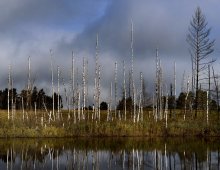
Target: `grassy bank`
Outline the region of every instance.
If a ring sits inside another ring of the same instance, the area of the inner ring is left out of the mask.
[[[63,111],[61,120],[49,120],[49,115],[41,111],[37,111],[36,115],[33,111],[26,112],[24,120],[23,117],[22,111],[16,111],[13,120],[11,117],[8,121],[8,115],[7,111],[2,110],[0,113],[0,137],[4,138],[7,137],[75,137],[82,136],[91,137],[99,136],[97,137],[106,136],[114,136],[118,137],[127,136],[140,136],[153,137],[162,136],[166,137],[171,136],[220,136],[220,122],[218,119],[217,113],[211,112],[209,116],[209,122],[207,125],[206,116],[202,111],[198,114],[197,118],[193,117],[190,113],[187,114],[185,120],[183,120],[183,115],[181,111],[176,111],[176,116],[171,118],[168,114],[167,129],[165,123],[165,119],[155,121],[150,111],[144,111],[144,120],[134,124],[131,115],[127,115],[127,120],[115,118],[111,121],[106,121],[107,114],[106,111],[101,112],[101,121],[91,120],[91,116],[92,112],[86,113],[86,119],[74,123],[73,114],[71,112],[69,120],[67,111]]]

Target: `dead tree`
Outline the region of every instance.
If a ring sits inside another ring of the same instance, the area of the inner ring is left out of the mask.
[[[138,118],[138,122],[140,118],[142,122],[143,120],[143,75],[141,71],[140,76],[140,85],[139,100],[139,105]]]
[[[176,112],[175,114],[176,108],[176,62],[174,62],[174,118],[175,116]]]
[[[32,90],[31,83],[31,59],[29,55],[28,60],[28,76],[27,91],[27,104],[26,102],[27,109],[31,109],[31,95],[32,91],[31,88]]]
[[[8,121],[10,118],[10,97],[11,83],[11,65],[9,65],[8,68],[8,97],[7,95],[8,99]]]
[[[189,80],[190,81],[188,76],[187,83],[187,88],[185,100],[185,104],[184,108],[185,106],[184,113],[184,122],[185,120],[186,110],[187,106],[187,102],[189,94],[189,82],[190,84]],[[191,105],[191,103],[188,104]],[[190,100],[190,102],[191,102],[191,101]]]
[[[82,116],[85,117],[85,115],[83,114],[85,114],[86,100],[86,76],[85,78],[86,71],[85,62],[85,58],[83,58],[83,65],[82,80],[82,88],[83,102],[82,112]]]
[[[95,71],[94,86],[94,112],[95,112],[94,114],[94,118],[97,119],[100,112],[100,108],[99,110],[100,106],[98,105],[100,105],[99,100],[100,102],[100,94],[99,90],[100,86],[99,88],[100,83],[100,79],[99,72],[100,74],[99,69],[100,69],[99,60],[99,40],[98,35],[97,33],[96,42],[96,49],[95,64]]]
[[[114,74],[115,72],[114,77],[114,83],[115,97],[115,117],[116,119],[117,111],[117,62],[115,62],[115,67]]]
[[[58,65],[57,68],[57,95],[58,93],[57,97],[58,95],[57,104],[57,117],[59,121],[60,117],[60,70]]]
[[[192,19],[189,28],[189,33],[187,36],[187,41],[189,44],[189,49],[192,61],[192,77],[196,77],[191,80],[195,80],[196,81],[192,83],[194,84],[195,82],[195,87],[192,88],[195,89],[196,96],[195,101],[195,106],[196,108],[195,117],[197,117],[199,96],[198,95],[199,85],[202,79],[202,75],[203,71],[207,69],[208,65],[214,62],[215,60],[209,58],[210,54],[214,51],[213,45],[214,47],[214,40],[210,40],[209,37],[211,29],[212,28],[207,28],[208,23],[207,23],[206,19],[201,10],[198,6]]]
[[[131,88],[132,92],[131,95],[132,93],[133,108],[133,118],[135,123],[136,115],[136,101],[135,96],[136,98],[135,90],[134,75],[134,54],[133,43],[134,45],[133,38],[133,31],[134,33],[133,26],[133,22],[131,19],[131,47],[130,45],[131,51]]]
[[[126,80],[125,65],[125,61],[123,61],[123,90],[124,104],[124,120],[126,120],[126,115],[127,109],[126,105],[127,103],[126,102],[127,98],[126,100],[127,96],[126,91]]]
[[[53,60],[52,49],[50,50],[51,60],[51,80],[52,94],[52,114],[54,117],[54,100],[55,102],[54,97],[54,81],[53,68]]]
[[[89,67],[88,59],[86,59],[86,64],[85,68],[86,66],[85,71],[85,80],[86,88],[86,92],[85,96],[86,94],[85,98],[86,102],[85,100],[87,106],[89,102],[89,97],[88,99],[89,93],[89,83],[88,82],[89,76],[88,65]],[[88,110],[90,109],[87,109],[87,115],[88,117],[87,117],[89,121],[89,112]]]
[[[75,93],[75,76],[74,78],[75,74],[75,62],[74,53],[72,50],[72,64],[71,73],[72,87],[72,98],[73,112],[74,116],[73,114],[74,119],[74,123],[76,123],[76,117],[75,104],[76,100]]]
[[[157,102],[155,104],[156,109],[155,107],[155,114],[156,122],[158,117],[162,118],[162,70],[160,62],[158,53],[158,49],[156,49],[156,73],[155,88],[155,100],[153,101]]]
[[[100,112],[100,105],[101,101],[100,103],[101,89],[101,67],[99,64],[98,71],[98,90],[97,88],[98,94],[98,99],[97,97],[98,105],[98,118],[100,122],[100,115],[101,117]]]
[[[108,108],[109,112],[108,110],[108,115],[107,120],[112,120],[112,83],[111,81],[110,88],[110,93],[109,104]]]
[[[218,117],[218,121],[220,117],[219,114],[219,89],[218,80],[218,76],[216,75],[215,74],[214,68],[212,67],[214,82],[215,87],[216,99],[217,107]]]

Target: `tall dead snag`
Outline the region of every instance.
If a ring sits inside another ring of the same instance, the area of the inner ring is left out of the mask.
[[[146,95],[145,97],[145,86],[143,77],[143,73],[141,71],[140,75],[141,87],[141,93],[140,91],[141,95],[140,99],[141,103],[140,108],[141,106],[140,110],[141,116],[141,121],[143,121],[144,115],[143,109],[145,100]]]
[[[11,65],[9,65],[8,68],[8,97],[7,95],[8,99],[8,121],[10,118],[10,92],[12,89],[11,87],[12,85],[11,81],[12,83],[11,78]]]
[[[64,89],[65,98],[66,106],[68,111],[68,115],[70,111],[70,103],[69,96],[67,94],[67,88],[66,87],[64,78],[62,74],[62,71],[60,71],[60,76],[62,81],[62,85]],[[62,111],[60,114],[60,118],[62,119]]]
[[[11,73],[11,112],[13,122],[14,120],[14,95],[13,82],[13,78]]]
[[[83,65],[82,80],[82,89],[83,101],[82,114],[83,118],[85,118],[85,114],[84,116],[85,113],[86,101],[86,77],[85,79],[86,70],[85,63],[86,65],[85,60],[85,58],[83,58]]]
[[[101,100],[100,102],[101,90],[101,67],[99,64],[98,71],[98,118],[100,122],[100,115],[101,117],[100,112],[100,106]]]
[[[76,95],[77,109],[78,120],[80,121],[80,91],[79,87],[78,72],[78,68],[76,68]]]
[[[131,47],[130,45],[131,51],[131,87],[132,93],[133,109],[133,119],[135,124],[136,118],[136,94],[135,90],[134,75],[134,50],[133,46],[134,42],[133,35],[134,30],[133,27],[133,22],[131,19]]]
[[[165,107],[164,112],[165,116],[164,114],[165,120],[165,126],[167,129],[168,121],[167,123],[168,118],[167,114],[168,116],[168,91],[166,86],[166,90],[165,103]]]
[[[75,69],[75,62],[74,53],[72,50],[72,64],[71,73],[72,87],[72,98],[73,112],[74,116],[73,114],[74,119],[74,123],[76,123],[76,117],[75,104],[76,100],[75,102],[76,99],[75,94],[75,76],[74,78],[75,74],[75,71],[74,73]]]
[[[52,49],[50,50],[51,60],[51,80],[52,94],[52,114],[54,118],[54,107],[55,109],[54,104],[55,100],[54,99],[54,76],[53,72],[54,74],[53,69],[53,60]]]
[[[97,33],[96,42],[96,49],[95,64],[95,71],[94,86],[94,113],[95,111],[94,116],[95,119],[100,118],[99,115],[100,117],[100,66],[98,61],[99,57],[98,58],[99,51],[99,47],[98,49],[99,43],[98,35]]]
[[[198,6],[192,19],[189,28],[189,33],[187,36],[187,41],[189,44],[189,49],[192,61],[192,77],[196,77],[195,78],[195,82],[193,82],[195,85],[195,91],[196,95],[195,100],[195,105],[196,109],[195,116],[196,118],[199,107],[198,109],[199,94],[198,92],[199,88],[199,85],[202,79],[202,75],[203,71],[207,69],[208,65],[214,62],[214,60],[209,58],[210,54],[214,51],[214,40],[210,40],[209,37],[211,29],[212,28],[207,28],[208,23],[207,23],[206,19],[201,10]]]
[[[123,90],[124,104],[124,120],[126,120],[126,117],[127,107],[126,104],[127,106],[126,99],[127,101],[126,87],[126,80],[125,65],[125,61],[123,61]]]
[[[176,102],[176,62],[174,62],[174,118],[175,116]]]
[[[86,66],[85,71],[85,82],[86,86],[85,101],[86,105],[88,105],[89,101],[89,97],[88,99],[89,93],[89,89],[88,80],[89,76],[88,65],[89,67],[88,59],[86,59],[86,64],[85,68]],[[87,118],[89,121],[89,109],[87,109]]]
[[[57,97],[58,95],[57,102],[57,117],[59,121],[60,119],[60,70],[58,65],[57,68]]]
[[[219,89],[218,80],[218,76],[216,75],[215,74],[214,68],[212,67],[214,82],[215,87],[216,99],[217,107],[218,117],[218,121],[220,117],[219,114]]]
[[[112,120],[112,81],[110,84],[110,94],[109,101],[108,110],[107,117],[107,121]]]
[[[207,98],[206,107],[206,114],[207,122],[207,126],[209,123],[209,91],[207,91],[207,96],[206,100]]]
[[[185,100],[185,104],[184,109],[185,107],[184,112],[184,122],[185,120],[186,111],[187,107],[187,103],[189,94],[189,82],[190,84],[189,80],[190,81],[188,76],[187,83],[187,87]],[[191,104],[190,102],[192,101],[188,102],[188,105],[192,105]]]
[[[31,83],[31,59],[29,55],[28,60],[28,76],[27,91],[27,104],[26,102],[27,109],[31,109],[31,90],[32,92],[31,88],[32,90]]]
[[[155,93],[154,97],[155,97],[154,101],[156,102],[155,105],[155,118],[157,122],[158,116],[161,120],[162,116],[162,70],[160,62],[158,53],[158,49],[156,49],[156,72],[155,89]]]
[[[115,91],[115,119],[117,115],[117,62],[115,62],[115,65],[114,74],[115,72],[114,77],[114,85],[115,89],[114,87]]]
[[[138,111],[137,122],[139,122],[140,118],[142,122],[143,120],[143,75],[141,71],[140,76],[140,85],[139,100],[139,104],[138,108],[139,110]]]

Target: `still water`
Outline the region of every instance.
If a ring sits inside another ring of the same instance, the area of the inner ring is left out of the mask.
[[[155,138],[151,139],[147,138],[77,138],[71,139],[67,138],[58,139],[51,138],[47,139],[0,139],[0,169],[41,169],[39,170],[58,169],[96,169],[153,169],[220,169],[220,157],[219,153],[220,149],[220,145],[219,138],[204,139],[196,138],[170,138],[166,139],[162,138]]]

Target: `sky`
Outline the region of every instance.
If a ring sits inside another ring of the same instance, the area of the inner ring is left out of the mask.
[[[186,37],[188,33],[188,27],[196,8],[200,7],[208,22],[208,27],[212,27],[210,39],[215,39],[215,51],[211,56],[217,59],[215,66],[217,72],[220,63],[218,59],[220,52],[220,32],[219,11],[220,1],[218,0],[151,0],[61,0],[0,0],[0,89],[7,87],[8,65],[12,65],[14,85],[17,89],[24,89],[27,83],[28,57],[31,56],[31,75],[35,85],[39,88],[43,88],[49,93],[51,92],[50,53],[50,49],[52,49],[54,68],[55,72],[58,64],[62,73],[63,82],[68,86],[70,77],[72,51],[74,51],[75,59],[75,65],[79,71],[79,83],[81,80],[81,73],[83,57],[89,60],[89,87],[92,92],[94,81],[94,65],[95,61],[96,35],[99,34],[99,61],[101,65],[101,75],[102,99],[107,100],[111,81],[114,81],[114,66],[116,61],[118,64],[118,73],[119,89],[122,88],[122,64],[124,60],[126,64],[126,72],[131,68],[131,51],[130,47],[131,31],[131,20],[133,21],[134,55],[134,73],[136,80],[136,86],[139,87],[139,74],[143,71],[144,79],[150,92],[154,83],[155,67],[155,51],[158,47],[164,74],[164,83],[169,85],[173,80],[173,63],[176,62],[177,72],[177,87],[180,92],[182,78],[185,70],[186,75],[190,75],[191,71],[191,64]]]

